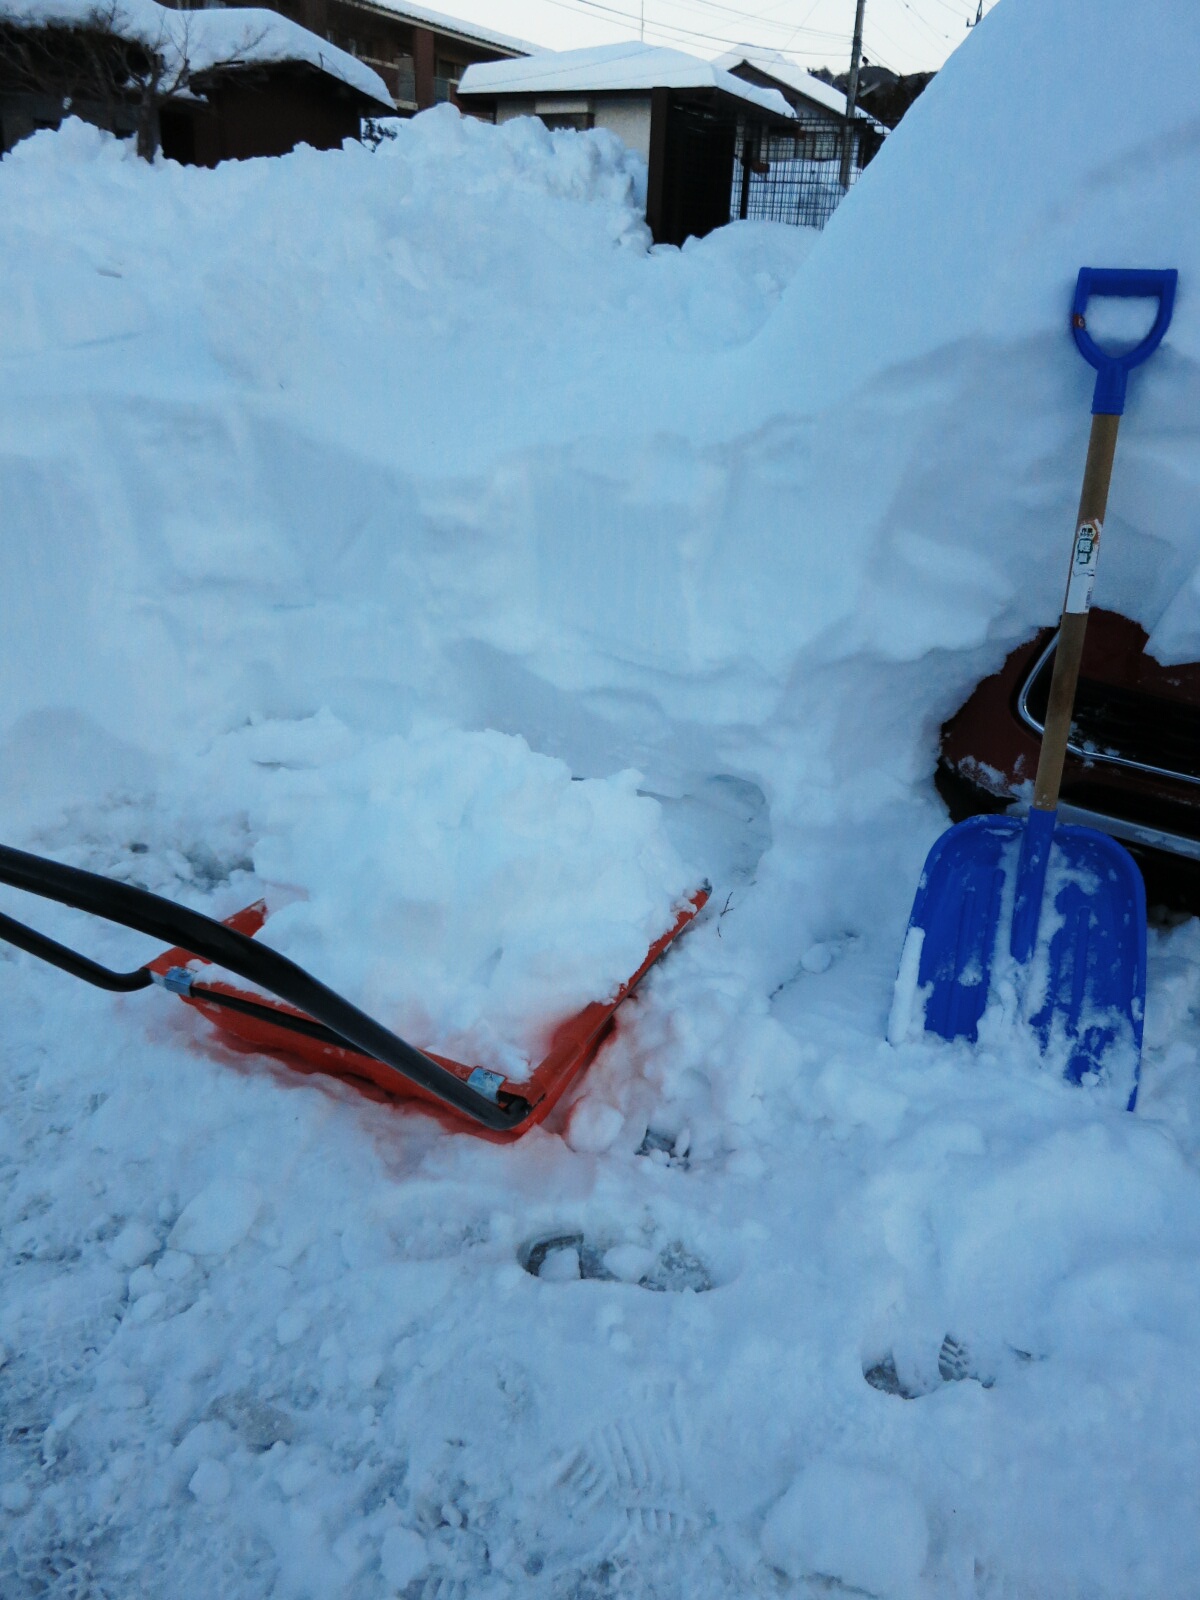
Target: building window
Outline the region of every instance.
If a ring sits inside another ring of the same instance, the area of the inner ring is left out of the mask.
[[[395,67],[395,96],[398,103],[415,105],[416,101],[415,67],[413,56],[406,52],[397,52]]]
[[[456,91],[465,68],[464,64],[440,57],[436,61],[433,89],[435,103],[441,103],[450,100]]]
[[[563,130],[586,131],[594,127],[594,117],[592,113],[585,112],[575,113],[541,113],[540,118],[549,130]]]

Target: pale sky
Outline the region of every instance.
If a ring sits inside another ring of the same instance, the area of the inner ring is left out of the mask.
[[[838,72],[848,67],[856,0],[422,0],[432,8],[550,49],[568,49],[638,38],[643,14],[645,41],[672,46],[711,59],[738,44],[781,51],[806,69],[825,65]],[[903,73],[937,68],[968,36],[966,22],[975,18],[979,0],[865,0],[864,53],[867,59]],[[985,17],[1000,0],[982,0]]]

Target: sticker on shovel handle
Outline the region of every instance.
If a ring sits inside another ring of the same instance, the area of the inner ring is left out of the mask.
[[[1077,614],[1089,612],[1096,571],[1101,530],[1100,521],[1084,521],[1078,527],[1075,540],[1064,612]]]

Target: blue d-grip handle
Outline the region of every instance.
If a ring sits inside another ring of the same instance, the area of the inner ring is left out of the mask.
[[[1171,321],[1178,276],[1177,269],[1104,269],[1083,267],[1079,272],[1071,316],[1071,327],[1077,345],[1084,358],[1098,371],[1092,406],[1092,414],[1121,415],[1124,409],[1128,372],[1146,360],[1159,345]],[[1112,356],[1097,345],[1086,330],[1086,307],[1092,295],[1135,298],[1158,298],[1159,308],[1154,324],[1144,340],[1131,351]]]

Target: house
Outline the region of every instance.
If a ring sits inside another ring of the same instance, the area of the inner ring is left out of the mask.
[[[931,71],[900,75],[879,65],[868,63],[864,57],[858,77],[857,105],[870,114],[888,130],[894,129],[911,106],[937,74]],[[822,68],[821,73],[834,88],[841,88],[848,80],[848,72],[834,77]]]
[[[187,93],[173,98],[159,112],[162,154],[181,163],[214,166],[223,159],[285,154],[301,142],[318,149],[337,148],[348,138],[360,139],[363,119],[390,115],[393,106],[387,87],[371,68],[272,10],[244,8],[174,13],[185,30],[181,37],[190,62]]]
[[[822,228],[846,192],[879,149],[888,129],[859,105],[848,123],[844,93],[776,53],[735,50],[718,59],[717,65],[750,84],[778,90],[789,103],[801,127],[788,140],[775,138],[759,153],[764,171],[751,174],[746,216]]]
[[[464,71],[472,64],[532,55],[537,47],[523,41],[423,7],[384,0],[271,0],[272,8],[370,66],[386,83],[397,114],[408,116],[445,101],[457,104],[457,89]]]
[[[543,52],[530,57],[470,66],[459,84],[458,99],[463,108],[496,122],[534,114],[551,128],[606,128],[646,159],[648,170],[646,219],[656,242],[678,244],[746,214],[750,155],[775,136],[787,136],[796,126],[795,114],[777,89],[757,87],[708,62],[674,50],[634,42],[563,52]]]
[[[384,83],[368,67],[274,12],[254,9],[175,11],[150,0],[114,0],[100,7],[95,0],[0,0],[0,154],[35,129],[57,126],[69,113],[123,135],[136,134],[140,153],[150,155],[157,149],[182,162],[212,166],[222,159],[286,153],[301,142],[327,149],[361,134],[362,117],[391,114],[393,103]]]

